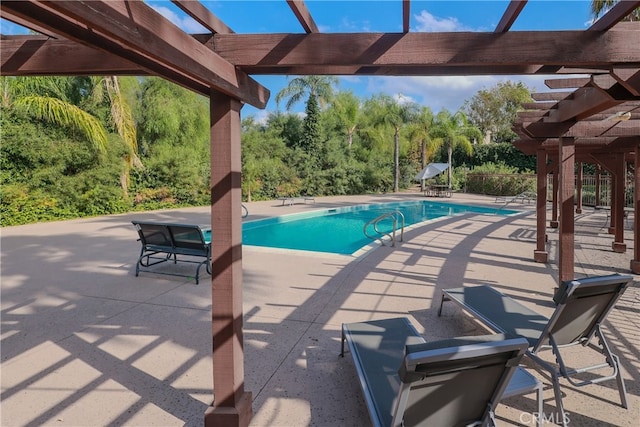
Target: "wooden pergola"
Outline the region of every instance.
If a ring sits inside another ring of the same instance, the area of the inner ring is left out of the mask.
[[[546,82],[551,89],[576,88],[572,91],[532,94],[536,102],[525,105],[529,110],[518,113],[518,120],[514,127],[521,138],[513,144],[525,153],[537,156],[537,240],[534,259],[539,262],[547,262],[546,239],[546,221],[548,189],[547,174],[553,174],[552,187],[552,217],[550,223],[551,227],[559,227],[559,281],[568,280],[574,278],[574,211],[580,213],[582,209],[582,163],[591,163],[611,173],[611,208],[609,233],[615,235],[611,250],[622,253],[626,251],[624,240],[625,190],[626,176],[630,164],[634,179],[634,256],[630,263],[630,271],[640,274],[640,239],[637,231],[640,224],[639,214],[640,177],[638,173],[640,154],[640,70],[631,68],[613,69],[607,73],[598,73],[586,78],[552,79]]]
[[[533,255],[537,261],[547,262],[545,247],[547,173],[554,173],[554,221],[559,210],[560,244],[559,280],[573,278],[574,236],[574,162],[597,162],[615,176],[612,210],[613,250],[623,251],[622,227],[623,167],[632,161],[635,184],[635,251],[630,270],[640,274],[639,222],[640,94],[640,23],[619,22],[640,5],[640,1],[621,1],[585,31],[509,31],[526,4],[526,0],[511,0],[493,32],[410,33],[410,0],[400,0],[402,33],[321,33],[303,0],[285,0],[302,27],[299,34],[236,34],[199,1],[173,0],[174,4],[208,30],[208,34],[186,34],[142,1],[109,0],[73,1],[1,1],[1,17],[33,30],[40,35],[1,36],[1,74],[19,76],[52,75],[157,75],[210,98],[211,123],[211,225],[216,231],[216,243],[213,247],[212,314],[214,401],[204,416],[206,426],[247,426],[252,416],[250,392],[244,391],[242,285],[240,111],[244,103],[265,109],[270,93],[250,75],[389,75],[404,76],[467,75],[584,74],[592,76],[583,80],[561,79],[551,85],[575,90],[538,95],[531,111],[521,113],[518,128],[521,139],[515,146],[538,157],[537,246]],[[605,121],[617,112],[628,121]],[[369,6],[362,1],[363,14]]]

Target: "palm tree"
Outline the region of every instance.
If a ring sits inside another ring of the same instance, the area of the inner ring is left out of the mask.
[[[4,76],[0,79],[2,87],[2,103],[4,108],[12,108],[23,111],[34,118],[79,131],[96,150],[101,156],[106,152],[107,140],[106,130],[98,119],[67,100],[65,92],[65,80],[54,77],[8,77]]]
[[[454,114],[445,109],[439,112],[436,117],[436,124],[433,134],[441,139],[447,148],[448,160],[448,186],[451,191],[452,185],[452,156],[453,150],[457,147],[462,148],[467,154],[471,154],[473,150],[472,143],[473,140],[481,140],[482,134],[478,129],[470,125],[464,113],[459,111]]]
[[[598,18],[603,14],[607,12],[610,8],[616,4],[620,0],[592,0],[591,6],[591,10],[594,20]],[[636,8],[633,12],[623,19],[623,21],[640,21],[640,8]]]
[[[64,127],[77,130],[90,142],[100,155],[104,155],[107,149],[107,131],[98,118],[72,102],[67,95],[74,79],[54,77],[0,77],[2,86],[2,103],[4,107],[9,107],[21,110],[35,118]],[[122,96],[117,77],[112,76],[103,78],[93,77],[89,79],[91,83],[90,93],[91,103],[95,105],[103,103],[105,92],[108,97],[108,103],[110,107],[110,117],[117,132],[126,144],[128,152],[124,160],[125,166],[120,178],[123,191],[127,193],[129,181],[129,173],[132,166],[142,166],[137,154],[137,142],[135,125],[129,105]]]
[[[387,96],[380,97],[380,104],[381,110],[377,117],[379,124],[392,126],[394,133],[394,192],[399,192],[399,186],[400,174],[399,159],[400,145],[399,143],[401,130],[404,125],[410,122],[415,115],[417,110],[417,104],[410,102],[399,102]]]
[[[347,143],[350,150],[353,142],[353,136],[356,130],[360,115],[360,100],[355,96],[353,92],[349,91],[350,92],[342,92],[338,93],[333,103],[334,108],[338,116],[338,119],[345,131],[347,138]]]
[[[316,96],[315,97],[322,108],[333,98],[333,86],[339,83],[338,78],[333,76],[321,76],[311,75],[293,78],[276,96],[276,102],[279,104],[282,99],[287,98],[286,109],[289,110],[306,96],[308,101],[310,95]]]
[[[118,134],[124,142],[127,149],[124,160],[124,168],[120,178],[122,190],[127,194],[130,178],[130,172],[133,167],[142,167],[142,163],[138,155],[138,144],[135,123],[130,107],[128,103],[121,92],[118,78],[115,76],[107,76],[103,77],[92,77],[91,80],[94,86],[93,96],[98,103],[102,102],[106,93],[110,110],[110,114],[113,125]]]
[[[305,110],[306,115],[304,120],[303,127],[304,128],[302,138],[298,144],[306,151],[317,151],[320,147],[319,124],[320,112],[319,105],[323,106],[333,98],[333,85],[338,83],[338,78],[331,76],[312,76],[296,77],[290,81],[288,85],[279,92],[276,97],[277,104],[284,98],[288,98],[286,109],[290,110],[292,106],[302,99],[307,94]],[[311,168],[314,168],[318,158],[314,157],[309,160]]]
[[[435,126],[435,118],[430,108],[428,107],[423,107],[414,119],[409,130],[409,137],[411,141],[419,144],[420,148],[420,156],[422,170],[427,165],[427,158],[431,156],[443,143],[443,139],[433,137],[433,133]],[[424,184],[424,179],[421,182],[421,191],[425,191]]]

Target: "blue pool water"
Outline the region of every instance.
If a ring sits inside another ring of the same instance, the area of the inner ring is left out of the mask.
[[[313,211],[308,213],[294,214],[260,220],[250,221],[243,224],[243,245],[249,245],[343,254],[351,254],[373,241],[364,235],[363,228],[367,222],[385,213],[396,210],[401,211],[405,217],[405,227],[436,218],[470,212],[484,214],[510,215],[518,211],[505,210],[431,201],[415,201],[410,202],[361,205],[343,208]],[[391,218],[380,223],[379,230],[390,231],[392,224]]]

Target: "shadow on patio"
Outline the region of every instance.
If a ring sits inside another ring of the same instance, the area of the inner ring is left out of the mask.
[[[200,208],[115,216],[2,229],[2,425],[202,425],[204,412],[212,400],[211,290],[205,278],[198,287],[191,281],[145,273],[134,278],[134,265],[139,249],[131,218],[209,224],[209,208]],[[549,315],[556,275],[554,262],[543,264],[533,263],[535,216],[530,212],[510,217],[468,215],[432,222],[406,232],[404,242],[395,248],[381,247],[360,258],[244,247],[245,389],[253,393],[254,426],[301,426],[370,425],[351,356],[339,359],[341,323],[408,315],[427,340],[486,332],[451,305],[442,317],[436,317],[441,288],[487,283],[543,314]],[[622,360],[631,409],[620,408],[615,387],[608,383],[577,389],[563,383],[564,403],[574,425],[633,425],[640,414],[638,311],[639,292],[637,281],[608,319],[607,329],[613,349]],[[629,255],[603,250],[612,238],[602,232],[577,235],[576,271],[589,275],[628,271]],[[505,400],[496,412],[502,425],[533,425],[528,414],[536,409],[532,394]],[[294,211],[259,202],[249,205],[250,215],[267,216]],[[532,372],[545,383],[545,411],[552,411],[554,404],[548,380],[539,371]],[[321,199],[315,208],[348,204],[350,199]],[[555,237],[550,230],[550,259],[554,260]],[[388,201],[394,196],[374,198]]]

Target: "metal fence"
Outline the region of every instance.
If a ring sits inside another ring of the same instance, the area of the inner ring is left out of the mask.
[[[611,184],[612,176],[607,173],[599,175],[599,183],[596,182],[598,175],[584,175],[582,181],[582,204],[586,206],[611,206]],[[633,207],[634,203],[634,181],[632,176],[627,175],[625,186],[625,207]],[[597,198],[599,192],[599,200]]]
[[[536,191],[536,175],[528,174],[467,174],[466,179],[466,191],[472,193],[499,196],[512,196],[527,191]],[[582,206],[611,206],[611,185],[612,175],[603,172],[599,177],[599,184],[596,185],[597,175],[583,175],[582,182]],[[625,207],[634,207],[634,182],[632,174],[627,174],[625,186]],[[547,200],[552,201],[553,181],[553,175],[548,175],[548,187]],[[575,185],[577,187],[577,176]],[[577,189],[575,196],[577,197]]]

